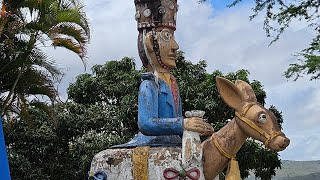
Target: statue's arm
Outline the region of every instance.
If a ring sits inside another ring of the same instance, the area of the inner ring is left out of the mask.
[[[183,118],[182,116],[175,118],[163,118],[159,117],[158,108],[159,110],[158,93],[158,88],[156,85],[155,81],[151,80],[144,80],[140,86],[138,102],[139,106],[138,107],[138,123],[139,129],[143,134],[156,136],[159,135],[182,135],[183,131]]]

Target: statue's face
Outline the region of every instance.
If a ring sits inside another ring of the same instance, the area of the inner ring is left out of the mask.
[[[158,43],[160,52],[161,59],[163,64],[169,68],[173,68],[176,67],[176,61],[177,51],[179,48],[174,36],[174,31],[175,30],[162,27],[160,27],[155,30],[156,32],[156,37],[155,37]],[[162,69],[163,67],[158,61],[155,54],[155,50],[153,44],[152,32],[149,32],[146,38],[147,38],[145,42],[146,43],[147,51],[154,67],[158,70]]]
[[[159,29],[157,38],[159,46],[160,52],[160,54],[162,61],[167,67],[172,68],[176,67],[176,61],[177,51],[179,48],[179,46],[175,40],[174,34],[174,30],[165,28],[160,28],[162,29]]]

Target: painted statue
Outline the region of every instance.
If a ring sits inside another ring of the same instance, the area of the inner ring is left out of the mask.
[[[264,143],[267,148],[277,151],[282,151],[289,145],[290,141],[279,129],[276,118],[273,113],[262,106],[257,102],[256,97],[250,85],[243,81],[237,80],[235,84],[226,79],[217,77],[216,81],[219,93],[225,102],[232,108],[236,110],[235,116],[230,122],[217,132],[213,133],[212,136],[201,144],[203,173],[204,178],[198,180],[213,180],[229,164],[229,171],[236,171],[228,173],[226,179],[231,180],[240,180],[240,175],[235,158],[236,154],[248,137],[251,137]],[[195,177],[191,173],[196,171],[191,171],[195,168],[185,169],[181,168],[182,152],[181,148],[167,147],[156,147],[152,148],[146,147],[147,151],[143,151],[140,157],[147,157],[146,167],[144,173],[148,179],[164,180],[171,179],[186,178],[186,173],[190,172],[189,177]],[[135,162],[133,158],[139,159],[139,154],[135,157],[136,149],[110,149],[101,152],[94,157],[90,172],[105,171],[109,174],[110,179],[135,179],[133,174],[135,166]]]
[[[176,29],[176,21],[178,6],[176,0],[135,0],[136,10],[135,18],[137,22],[137,28],[139,32],[138,39],[138,49],[140,58],[144,67],[150,72],[142,75],[142,82],[139,89],[138,108],[138,125],[141,133],[137,134],[131,141],[125,144],[116,146],[117,148],[122,147],[153,146],[181,146],[181,137],[184,130],[188,130],[200,133],[202,135],[211,135],[214,129],[200,117],[192,117],[184,118],[182,114],[182,109],[178,86],[175,78],[170,72],[171,69],[176,67],[176,57],[179,46],[175,40],[174,33]]]
[[[226,79],[217,77],[216,82],[219,94],[226,103],[236,111],[235,116],[230,122],[217,132],[213,133],[213,128],[202,119],[204,112],[200,111],[188,111],[183,118],[180,97],[176,79],[169,71],[176,66],[176,53],[179,47],[174,37],[178,7],[176,0],[135,0],[136,12],[135,17],[138,24],[138,48],[140,57],[144,66],[150,73],[143,74],[139,92],[138,123],[140,132],[130,142],[112,147],[95,155],[91,164],[90,175],[91,179],[102,180],[175,180],[187,179],[196,180],[213,180],[228,166],[226,180],[240,180],[240,174],[238,164],[236,160],[236,154],[247,138],[251,137],[264,143],[267,148],[277,151],[283,150],[289,145],[290,141],[280,130],[275,117],[272,112],[266,109],[257,102],[256,97],[250,85],[243,81],[237,80],[234,84]],[[201,143],[199,135],[212,135],[206,140]]]

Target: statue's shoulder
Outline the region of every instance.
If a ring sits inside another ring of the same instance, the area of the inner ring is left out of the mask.
[[[143,73],[141,77],[142,83],[141,81],[140,87],[140,91],[155,91],[158,87],[158,86],[155,79],[156,79],[155,75],[153,73],[147,72],[149,73]]]
[[[142,81],[149,81],[147,80],[151,81],[155,81],[155,75],[153,73],[147,72],[148,73],[143,73],[141,77]]]

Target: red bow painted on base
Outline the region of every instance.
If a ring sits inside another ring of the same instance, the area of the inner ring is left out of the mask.
[[[197,168],[193,168],[187,171],[186,172],[183,168],[181,171],[179,171],[173,168],[168,168],[164,170],[163,175],[167,180],[172,180],[179,177],[179,180],[182,180],[186,178],[187,177],[191,179],[192,180],[198,180],[200,177],[200,170]],[[173,175],[169,175],[170,172],[174,174]],[[191,173],[196,173],[196,175],[194,175]]]

